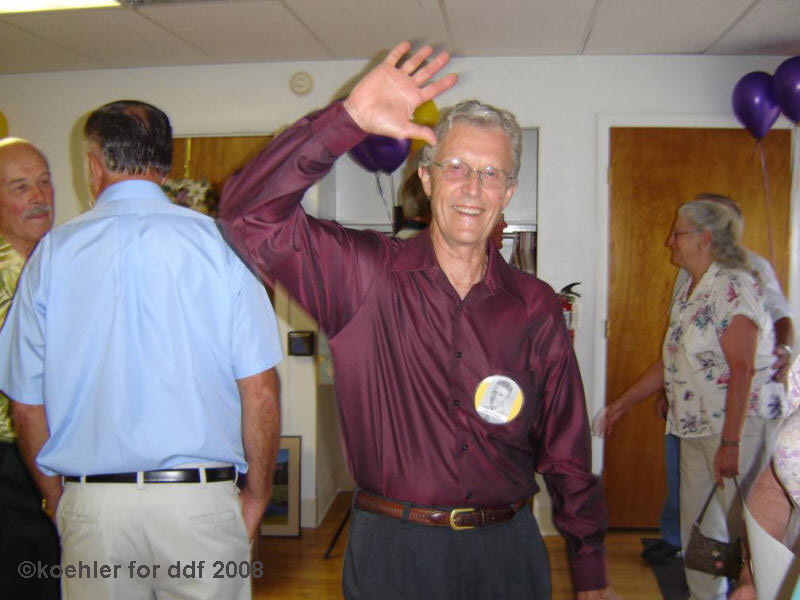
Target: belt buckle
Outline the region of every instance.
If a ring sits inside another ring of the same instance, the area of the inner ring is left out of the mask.
[[[473,525],[458,525],[455,521],[455,517],[460,514],[469,513],[475,512],[473,508],[455,508],[450,511],[449,520],[449,524],[451,529],[456,531],[473,529],[476,527]]]

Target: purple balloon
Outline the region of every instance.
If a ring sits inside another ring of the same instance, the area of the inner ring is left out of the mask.
[[[364,140],[350,150],[349,154],[354,161],[370,172],[382,171],[388,173],[395,171],[406,159],[410,149],[411,142],[408,138],[400,140],[389,137],[370,134]]]
[[[376,172],[379,170],[372,160],[370,151],[365,143],[366,139],[350,149],[348,153],[351,158],[358,164],[369,172]]]
[[[759,140],[767,133],[780,114],[780,107],[772,89],[772,78],[768,73],[760,71],[754,71],[743,76],[736,85],[732,94],[732,103],[733,111],[737,118],[754,137]]]
[[[797,124],[800,120],[800,56],[796,56],[786,60],[778,67],[773,76],[773,90],[779,104],[784,114],[788,119]]]

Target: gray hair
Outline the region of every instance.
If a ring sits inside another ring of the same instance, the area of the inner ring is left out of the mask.
[[[163,177],[167,176],[171,170],[173,141],[171,124],[166,114],[153,105],[138,100],[121,100],[106,104],[94,110],[88,117],[84,127],[84,136],[86,140],[96,143],[102,154],[105,168],[111,172],[135,176],[151,172]]]
[[[749,263],[746,252],[740,243],[743,227],[741,216],[728,204],[715,199],[695,199],[684,204],[678,209],[678,213],[691,221],[697,229],[711,233],[711,254],[714,261],[725,267],[730,268],[742,269],[752,273],[752,269]]]
[[[737,203],[731,198],[725,195],[707,192],[703,192],[694,196],[694,200],[708,200],[722,203],[731,208],[743,222],[743,218],[741,210]]]
[[[496,108],[490,105],[481,103],[476,100],[469,100],[460,103],[442,112],[440,119],[434,130],[435,135],[438,141],[442,141],[454,123],[461,122],[484,128],[497,128],[506,134],[510,142],[512,159],[512,177],[517,177],[519,172],[522,147],[522,134],[521,129],[514,115],[509,111]],[[433,160],[436,148],[427,145],[423,148],[420,166],[429,167]]]

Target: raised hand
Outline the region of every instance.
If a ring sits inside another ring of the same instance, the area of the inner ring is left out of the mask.
[[[392,49],[383,61],[356,84],[344,104],[346,110],[357,124],[367,133],[384,135],[400,139],[407,138],[422,139],[435,146],[436,140],[433,131],[429,128],[412,122],[411,117],[418,106],[451,88],[457,81],[457,75],[451,73],[435,81],[430,81],[450,60],[448,52],[441,52],[428,62],[422,65],[433,53],[431,46],[424,46],[398,66],[399,61],[411,48],[410,42],[402,42]]]

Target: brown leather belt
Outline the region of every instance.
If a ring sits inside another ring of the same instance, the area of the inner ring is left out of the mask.
[[[445,509],[417,507],[388,499],[359,489],[356,496],[355,505],[357,509],[390,517],[430,526],[443,527],[449,527],[454,530],[466,530],[507,521],[513,518],[520,508],[527,504],[528,499],[523,499],[508,506],[491,508],[470,507]]]

